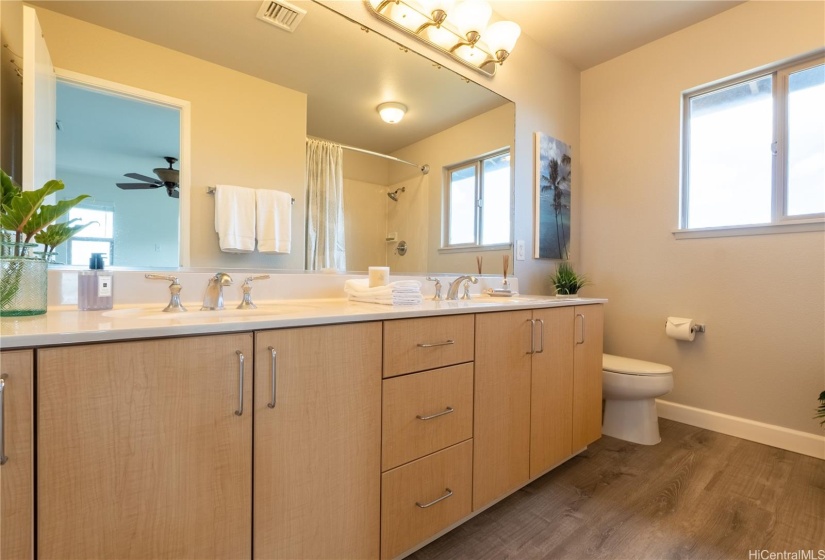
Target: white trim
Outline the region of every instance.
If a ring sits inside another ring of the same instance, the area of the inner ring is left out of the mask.
[[[656,399],[658,413],[660,417],[782,449],[825,460],[825,436],[808,433],[711,411],[662,400]]]
[[[725,226],[691,229],[680,229],[671,231],[677,240],[684,239],[727,237],[758,235],[825,231],[825,219],[820,219],[785,221],[776,223],[752,225]]]
[[[79,85],[107,91],[112,93],[179,109],[180,113],[180,142],[179,181],[180,204],[179,235],[179,263],[181,267],[189,267],[191,260],[190,246],[191,242],[190,232],[191,228],[191,105],[189,101],[99,78],[60,68],[54,68],[57,79]]]

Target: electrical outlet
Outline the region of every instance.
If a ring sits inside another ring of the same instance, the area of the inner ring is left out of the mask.
[[[517,240],[516,245],[516,260],[522,261],[525,260],[525,244],[524,240]]]

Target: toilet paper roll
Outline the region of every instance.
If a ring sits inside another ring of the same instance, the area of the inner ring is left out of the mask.
[[[694,320],[690,318],[672,317],[667,317],[666,332],[667,336],[677,340],[693,341],[695,337],[694,326]]]
[[[369,279],[369,287],[371,288],[385,286],[389,284],[390,268],[388,267],[368,267]]]

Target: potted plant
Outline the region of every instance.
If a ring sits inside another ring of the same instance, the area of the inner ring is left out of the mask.
[[[578,297],[578,292],[581,288],[589,283],[585,276],[577,274],[571,265],[566,261],[561,261],[554,272],[549,279],[556,291],[556,296],[560,298],[573,298]]]
[[[47,298],[47,263],[56,246],[66,241],[90,224],[76,224],[77,220],[60,223],[53,223],[89,195],[81,195],[70,200],[58,201],[55,205],[43,204],[48,196],[64,188],[63,181],[51,180],[38,190],[24,191],[0,168],[0,227],[3,231],[0,252],[0,316],[21,316],[42,314],[46,312]],[[44,245],[44,252],[38,255],[32,253],[39,243]]]
[[[819,396],[818,400],[819,404],[815,418],[818,419],[822,418],[820,425],[825,425],[825,391],[822,391]]]

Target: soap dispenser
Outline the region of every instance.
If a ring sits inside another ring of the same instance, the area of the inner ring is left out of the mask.
[[[92,253],[90,260],[90,269],[79,272],[78,280],[78,309],[83,310],[102,310],[113,309],[113,276],[110,271],[104,270],[102,253]]]

